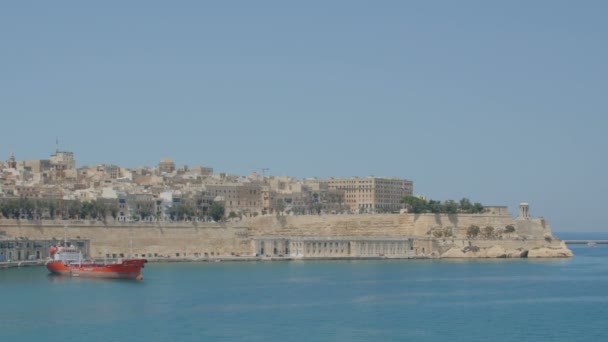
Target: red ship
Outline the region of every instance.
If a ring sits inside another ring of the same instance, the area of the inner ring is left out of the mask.
[[[68,246],[51,247],[50,253],[52,260],[49,260],[46,264],[47,269],[54,274],[71,276],[76,277],[87,277],[142,280],[143,278],[141,271],[147,261],[146,259],[130,259],[120,260],[114,263],[98,263],[95,261],[83,261],[81,252],[76,247]]]

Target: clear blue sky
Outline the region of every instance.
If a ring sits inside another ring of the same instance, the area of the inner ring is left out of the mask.
[[[343,1],[128,1],[83,2],[79,1],[6,1],[0,3],[0,158],[6,159],[11,151],[20,159],[49,158],[57,136],[62,148],[74,151],[79,166],[110,162],[124,166],[155,165],[162,157],[170,157],[179,165],[209,165],[220,171],[242,174],[268,167],[271,174],[311,177],[379,175],[413,179],[416,193],[440,200],[465,197],[487,204],[505,204],[514,212],[520,200],[530,202],[532,215],[547,217],[555,231],[608,230],[604,219],[608,138],[608,1]]]

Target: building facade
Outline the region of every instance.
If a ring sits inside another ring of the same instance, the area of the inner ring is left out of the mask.
[[[396,178],[372,177],[356,178],[331,178],[327,180],[329,189],[341,190],[344,191],[344,203],[349,206],[352,211],[379,212],[387,212],[398,211],[404,206],[401,202],[402,198],[413,194],[413,182],[408,180]]]
[[[334,257],[338,258],[363,257],[412,258],[429,257],[438,250],[437,243],[431,239],[417,238],[390,238],[374,237],[366,238],[342,237],[326,238],[304,237],[299,238],[265,237],[253,238],[253,248],[256,255],[270,257],[318,258]]]

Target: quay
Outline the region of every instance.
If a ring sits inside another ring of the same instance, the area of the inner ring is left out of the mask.
[[[309,257],[305,258],[273,256],[217,256],[215,257],[173,257],[169,258],[163,257],[159,257],[145,258],[152,263],[167,263],[190,262],[225,262],[278,261],[309,261],[332,260],[371,260],[394,259],[429,259],[429,256],[403,257],[371,256],[361,256]],[[37,266],[45,266],[46,260],[39,260],[16,261],[4,262],[0,262],[0,269],[18,268],[22,267]],[[95,259],[96,262],[101,264],[105,262],[110,263],[114,263],[119,260],[114,258],[110,258],[105,260]]]
[[[564,240],[566,244],[608,244],[608,240]]]
[[[16,261],[0,262],[0,269],[14,268],[21,267],[36,266],[40,266],[45,265],[45,260],[25,260],[21,261]]]

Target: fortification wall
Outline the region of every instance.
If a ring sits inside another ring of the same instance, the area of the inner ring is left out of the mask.
[[[247,235],[247,229],[215,224],[156,224],[118,223],[104,224],[81,221],[61,222],[57,221],[39,222],[34,224],[22,222],[17,224],[5,220],[0,222],[0,232],[4,232],[8,237],[47,240],[62,240],[66,237],[70,239],[85,239],[90,240],[90,256],[100,258],[108,254],[129,255],[132,247],[133,254],[149,256],[194,256],[199,254],[217,255],[246,254],[251,252],[251,242]]]
[[[543,248],[556,249],[565,248],[558,239],[544,239],[551,236],[550,226],[542,219],[516,220],[509,216],[477,214],[440,215],[428,214],[385,214],[377,215],[264,216],[223,223],[140,223],[73,221],[24,221],[0,220],[0,236],[17,239],[22,238],[41,240],[85,239],[90,240],[90,253],[92,257],[101,258],[107,254],[128,255],[147,256],[184,257],[204,256],[251,255],[256,252],[254,240],[267,237],[284,239],[308,237],[323,238],[333,238],[348,237],[360,239],[371,238],[435,238],[434,231],[447,229],[452,232],[452,236],[436,238],[433,256],[454,257],[496,257],[497,251],[480,255],[475,246],[484,252],[497,245],[514,256],[524,250]],[[516,227],[516,233],[499,235],[489,239],[468,239],[466,232],[469,225],[476,225],[482,228],[489,226],[502,231],[508,224]]]
[[[449,228],[455,237],[466,238],[468,226],[476,225],[482,228],[490,226],[497,230],[503,229],[508,225],[513,225],[516,229],[516,233],[512,237],[540,238],[551,234],[550,228],[544,219],[516,220],[510,216],[500,215],[468,214],[449,215],[441,214],[376,214],[374,215],[319,215],[297,216],[270,216],[250,218],[241,222],[242,225],[248,227],[250,236],[262,236],[267,235],[301,237],[315,236],[320,237],[351,236],[422,237],[432,236],[432,231],[442,229]]]

